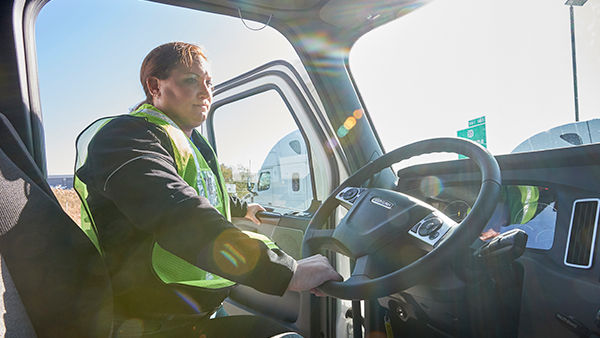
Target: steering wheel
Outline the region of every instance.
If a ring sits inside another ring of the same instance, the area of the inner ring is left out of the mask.
[[[401,147],[370,162],[342,183],[323,203],[310,221],[303,240],[303,257],[307,257],[326,249],[341,253],[355,260],[355,266],[350,277],[342,282],[329,281],[318,288],[329,296],[344,299],[371,299],[395,293],[415,285],[444,264],[449,262],[455,253],[471,244],[479,235],[494,211],[501,191],[501,176],[499,167],[494,157],[483,147],[472,141],[456,138],[437,138],[417,142]],[[459,225],[429,204],[402,193],[386,189],[370,188],[359,188],[365,181],[383,169],[414,156],[437,152],[448,152],[466,155],[478,165],[481,175],[481,189],[470,212]],[[378,272],[374,258],[377,251],[405,240],[426,250],[426,254],[408,264],[391,272]],[[334,229],[321,229],[339,204],[348,209],[347,213]]]

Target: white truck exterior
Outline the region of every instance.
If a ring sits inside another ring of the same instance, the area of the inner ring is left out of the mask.
[[[600,119],[590,119],[592,120],[571,123],[556,127],[550,129],[532,136],[518,145],[512,152],[513,153],[567,147],[577,145],[596,143],[600,142]]]
[[[253,201],[266,207],[273,208],[276,212],[303,211],[309,208],[312,198],[312,188],[307,150],[305,143],[299,130],[295,130],[285,136],[277,142],[269,152],[265,159],[257,176],[258,178],[254,190],[255,195]]]

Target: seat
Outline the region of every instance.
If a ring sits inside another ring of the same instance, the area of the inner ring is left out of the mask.
[[[41,173],[35,164],[6,117],[0,113],[0,254],[3,259],[2,263],[3,280],[11,278],[35,333],[41,337],[107,337],[111,335],[113,323],[112,294],[109,276],[97,250],[78,226],[63,211]],[[6,336],[27,336],[27,318],[17,318],[23,325],[16,324],[7,310],[5,316]],[[8,305],[4,296],[4,306]]]

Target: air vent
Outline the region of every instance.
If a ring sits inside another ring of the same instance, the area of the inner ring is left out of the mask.
[[[590,268],[592,263],[596,234],[600,201],[599,199],[581,199],[574,202],[573,209],[567,243],[568,243],[565,254],[564,264],[568,266],[580,268]]]

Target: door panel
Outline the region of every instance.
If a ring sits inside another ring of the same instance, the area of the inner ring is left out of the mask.
[[[244,218],[233,218],[232,223],[242,230],[256,232],[264,235],[270,238],[285,252],[297,260],[301,258],[301,245],[305,229],[306,229],[310,220],[309,213],[305,216],[282,215],[274,212],[262,212],[258,216],[261,221],[260,226]]]

